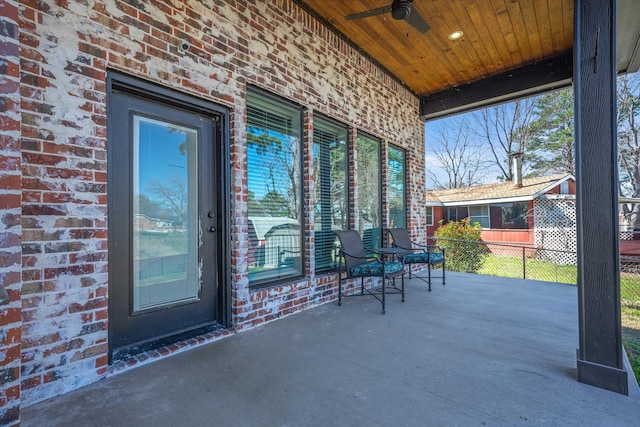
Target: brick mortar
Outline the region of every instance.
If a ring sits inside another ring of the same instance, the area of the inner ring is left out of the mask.
[[[0,425],[19,425],[20,421],[21,393],[20,389],[21,377],[20,369],[21,335],[22,322],[21,317],[21,171],[20,140],[21,124],[19,82],[20,66],[18,58],[19,46],[18,33],[18,3],[11,0],[0,0],[0,22],[4,33],[0,36],[1,64],[0,79],[2,83],[2,91],[0,95],[3,106],[2,114],[4,118],[0,127],[0,209],[0,285],[7,290],[10,300],[7,305],[0,306]]]
[[[31,404],[120,371],[122,364],[105,367],[106,350],[100,352],[107,338],[106,183],[106,72],[111,68],[230,107],[231,205],[232,256],[231,261],[233,330],[244,330],[336,298],[334,274],[315,276],[310,255],[305,266],[305,279],[259,290],[249,289],[246,258],[248,249],[245,92],[248,84],[261,87],[306,107],[310,113],[304,126],[310,126],[312,112],[319,112],[351,127],[350,139],[358,128],[407,150],[408,201],[412,215],[408,220],[415,235],[424,225],[424,138],[417,97],[291,1],[253,2],[152,2],[86,1],[40,2],[20,1],[22,88],[22,225],[24,309],[23,341],[30,344],[23,351],[24,388],[23,405]],[[304,205],[307,235],[313,235],[313,204],[307,198]],[[188,39],[193,47],[183,56],[175,48],[181,39]],[[312,174],[305,174],[305,190],[312,194]],[[144,361],[161,357],[170,350],[143,355]],[[312,255],[313,242],[305,242],[305,254]],[[311,157],[310,145],[305,146],[307,163]],[[84,335],[84,327],[96,328]]]

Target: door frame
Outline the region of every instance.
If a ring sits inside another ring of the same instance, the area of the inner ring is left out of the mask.
[[[215,193],[215,201],[217,208],[215,249],[217,266],[216,317],[217,327],[230,327],[232,318],[231,295],[231,270],[228,262],[223,261],[231,259],[230,230],[231,209],[229,199],[230,193],[230,177],[229,122],[230,112],[227,107],[144,80],[114,71],[107,71],[107,130],[113,127],[111,110],[113,106],[110,101],[114,91],[121,92],[172,107],[182,108],[200,114],[218,117],[214,130],[216,134],[215,143],[211,150],[217,176],[214,177]],[[180,333],[156,340],[150,348],[160,346],[206,332],[210,327],[197,329],[184,333]],[[108,252],[116,251],[111,234],[113,229],[108,225],[116,219],[111,193],[107,191],[107,211]],[[111,147],[111,135],[107,134],[107,163],[108,189],[113,177],[115,164]],[[113,335],[115,330],[111,326],[108,331],[108,362],[113,364],[114,358]],[[114,295],[113,275],[109,272],[109,296]],[[114,318],[114,305],[109,301],[108,314],[110,319]],[[110,262],[108,271],[113,271],[117,267]]]

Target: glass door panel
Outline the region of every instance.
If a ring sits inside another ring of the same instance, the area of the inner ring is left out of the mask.
[[[198,298],[199,285],[198,268],[198,216],[197,203],[198,187],[197,183],[198,135],[197,129],[193,129],[139,116],[134,116],[133,137],[133,305],[133,312],[191,301]]]

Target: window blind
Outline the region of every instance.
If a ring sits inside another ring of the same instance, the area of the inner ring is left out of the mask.
[[[380,150],[380,141],[376,139],[363,135],[358,135],[357,140],[357,202],[358,230],[361,235],[366,246],[373,249],[376,249],[381,246],[382,237],[381,222],[382,213],[381,198],[381,173]]]
[[[389,207],[389,226],[406,228],[406,201],[405,184],[406,168],[405,163],[406,155],[404,150],[390,146],[388,153],[388,177],[387,192]]]
[[[249,244],[248,257],[250,286],[263,285],[274,281],[302,275],[302,208],[301,131],[301,117],[299,109],[284,103],[250,92],[247,98],[247,172],[249,227]]]
[[[315,202],[314,206],[315,222],[315,270],[320,271],[335,268],[337,244],[333,230],[344,230],[348,228],[347,214],[348,210],[347,155],[346,143],[347,135],[347,128],[317,117],[314,121],[314,129],[313,133],[314,147],[313,155],[314,163],[314,174]]]

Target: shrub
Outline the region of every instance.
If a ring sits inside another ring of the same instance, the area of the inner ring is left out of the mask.
[[[452,221],[445,224],[441,221],[441,225],[434,233],[437,245],[445,249],[447,269],[454,271],[469,273],[476,273],[480,269],[487,254],[487,248],[481,239],[481,232],[482,228],[478,223],[470,224],[470,218],[465,218],[459,221]]]

